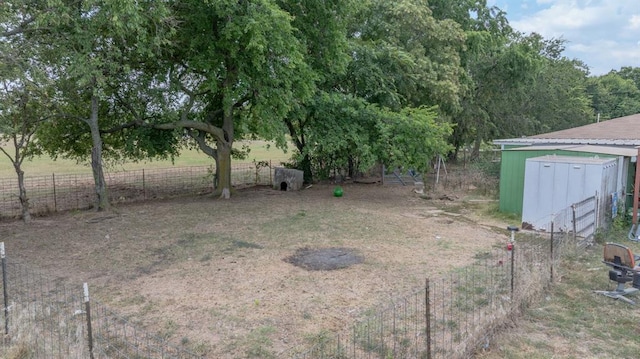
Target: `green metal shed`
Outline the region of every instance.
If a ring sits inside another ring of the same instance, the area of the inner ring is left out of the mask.
[[[526,159],[548,155],[584,157],[619,158],[622,172],[620,177],[625,177],[622,179],[622,185],[629,189],[634,180],[628,181],[627,178],[633,179],[634,168],[629,165],[631,156],[633,156],[634,149],[624,149],[612,147],[581,145],[577,146],[573,145],[566,145],[562,146],[554,145],[547,145],[547,146],[505,147],[502,152],[500,179],[500,193],[499,208],[501,212],[522,215]]]

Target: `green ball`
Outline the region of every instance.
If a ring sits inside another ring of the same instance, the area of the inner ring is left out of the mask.
[[[342,197],[343,193],[343,189],[339,186],[338,186],[334,189],[333,193],[335,197]]]

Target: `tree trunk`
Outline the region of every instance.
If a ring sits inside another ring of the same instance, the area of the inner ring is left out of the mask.
[[[349,156],[348,159],[348,171],[347,176],[352,179],[356,177],[356,166],[355,161],[352,156]]]
[[[453,162],[457,162],[460,149],[460,144],[454,144],[454,149],[447,154],[447,157],[448,161]]]
[[[218,137],[216,140],[218,177],[220,196],[221,199],[229,199],[231,196],[231,152],[234,139],[234,132],[233,113],[234,107],[231,101],[231,104],[225,106],[223,115],[222,134],[222,138]],[[229,86],[230,83],[234,83],[229,77],[225,81],[225,87]]]
[[[289,130],[289,133],[291,137],[293,142],[300,154],[305,153],[305,146],[304,125],[300,122],[297,130],[294,124],[291,119],[285,119],[285,122]],[[302,159],[299,164],[303,173],[303,180],[305,184],[309,184],[313,182],[312,164],[310,158],[308,154],[304,154]]]
[[[29,201],[27,196],[26,187],[24,183],[24,172],[21,168],[20,164],[16,157],[16,162],[13,163],[18,178],[19,194],[19,199],[21,206],[21,216],[24,222],[29,222],[31,219],[29,208]]]
[[[91,165],[94,179],[96,198],[94,207],[97,211],[104,210],[108,210],[110,207],[108,196],[106,183],[103,170],[102,155],[102,142],[99,130],[98,119],[98,98],[94,95],[91,100],[91,114],[88,123],[91,132],[92,142]]]
[[[480,150],[482,142],[484,138],[486,126],[486,120],[483,118],[478,118],[476,125],[476,130],[473,148],[471,151],[469,160],[472,161],[479,159],[480,155]]]
[[[215,156],[211,156],[214,158],[215,162],[215,171],[213,181],[213,185],[214,191],[217,191],[219,187],[220,169],[220,168],[217,155]]]
[[[216,194],[220,194],[220,199],[229,199],[231,195],[231,145],[225,141],[217,141],[217,151],[218,157],[216,163],[216,171],[218,178],[218,185],[216,190]]]
[[[472,151],[470,155],[470,160],[477,160],[480,156],[480,149],[482,141],[482,137],[483,137],[480,131],[480,129],[478,129],[478,130]]]
[[[303,180],[305,184],[309,184],[313,182],[313,175],[312,171],[311,160],[308,154],[305,154],[301,162],[301,165],[303,173]]]

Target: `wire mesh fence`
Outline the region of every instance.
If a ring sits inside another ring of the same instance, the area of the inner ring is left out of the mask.
[[[575,204],[553,216],[549,231],[518,233],[516,242],[479,253],[466,265],[440,278],[428,278],[423,288],[391,304],[335,336],[324,336],[317,338],[312,346],[301,350],[295,349],[288,354],[295,358],[427,358],[465,358],[488,347],[496,332],[515,319],[521,310],[537,300],[560,274],[560,258],[576,254],[592,234],[585,238],[579,232],[579,228],[598,227],[597,200],[586,200]],[[1,316],[5,331],[0,352],[4,357],[57,358],[199,358],[201,357],[166,342],[162,338],[145,332],[98,301],[88,299],[88,294],[28,269],[25,265],[8,260],[2,255],[2,289],[4,304]]]
[[[462,358],[488,345],[494,333],[518,311],[536,299],[552,281],[560,258],[576,248],[572,235],[565,233],[558,236],[523,235],[512,249],[496,248],[476,255],[473,263],[436,280],[427,280],[425,287],[402,299],[353,326],[349,331],[330,338],[322,338],[308,351],[294,356],[298,358]],[[3,267],[3,296],[5,304],[2,316],[5,332],[0,353],[10,358],[9,351],[22,351],[31,358],[199,358],[199,356],[169,344],[160,337],[145,332],[95,299],[88,300],[88,295],[83,296],[80,286],[73,288],[29,269],[23,264],[6,261]]]
[[[100,302],[89,297],[87,285],[71,286],[31,269],[26,265],[2,258],[2,289],[4,305],[2,313],[3,335],[0,344],[0,358],[65,359],[85,358],[96,359],[144,359],[193,359],[202,357],[182,348],[172,345],[160,337],[145,332]]]
[[[425,287],[358,323],[349,330],[332,337],[319,338],[312,347],[295,353],[293,357],[302,359],[391,358],[467,358],[489,346],[494,334],[518,316],[522,309],[537,301],[558,275],[560,258],[576,254],[585,239],[574,234],[573,224],[564,222],[567,217],[573,219],[578,207],[587,212],[586,206],[595,205],[595,201],[584,201],[571,207],[554,217],[550,231],[542,233],[535,232],[519,233],[516,243],[477,254],[471,263],[438,279],[427,279]],[[585,216],[581,221],[587,221]]]
[[[4,300],[3,323],[2,357],[9,358],[88,358],[85,342],[86,335],[81,297],[74,295],[73,291],[62,283],[47,278],[29,270],[24,266],[8,260],[3,266],[3,296]]]
[[[193,166],[155,169],[145,169],[106,173],[105,178],[111,203],[123,203],[198,194],[211,193],[213,189],[215,166]],[[29,200],[30,210],[33,215],[40,215],[53,212],[90,208],[95,202],[94,180],[92,174],[75,174],[67,175],[54,174],[47,176],[25,177],[25,185]],[[234,164],[232,168],[232,186],[252,185],[271,185],[273,176],[273,168],[276,164],[268,160],[254,163]],[[22,213],[18,196],[18,180],[14,178],[0,178],[0,217],[17,217]]]

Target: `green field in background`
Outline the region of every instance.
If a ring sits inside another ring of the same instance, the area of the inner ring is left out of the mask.
[[[200,151],[193,149],[186,149],[172,162],[171,160],[130,162],[116,165],[107,165],[106,172],[115,172],[142,169],[195,166],[206,166],[214,164],[214,160]],[[79,164],[72,160],[60,159],[54,160],[48,157],[37,157],[24,162],[22,167],[26,176],[40,176],[54,174],[74,174],[91,173],[90,164]],[[247,144],[250,149],[248,157],[243,160],[233,160],[233,163],[250,163],[254,161],[270,160],[275,165],[289,160],[291,153],[291,146],[286,153],[278,148],[271,142],[257,140],[251,141],[235,142],[234,148],[241,148],[243,144]],[[10,161],[4,154],[0,153],[0,178],[9,178],[17,176]],[[11,153],[10,146],[7,151]]]

